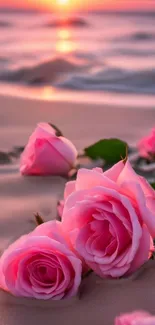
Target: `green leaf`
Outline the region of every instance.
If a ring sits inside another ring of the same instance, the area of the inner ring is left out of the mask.
[[[106,163],[115,163],[123,159],[127,158],[127,152],[128,148],[127,143],[124,142],[118,139],[104,139],[84,149],[86,155],[90,158],[94,160],[99,158],[104,159]]]
[[[58,127],[51,123],[48,123],[55,131],[56,136],[58,137],[63,136],[62,132],[60,131]]]
[[[155,189],[155,183],[152,183],[150,184],[153,189]]]

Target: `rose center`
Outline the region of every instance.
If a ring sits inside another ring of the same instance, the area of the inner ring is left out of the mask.
[[[34,257],[34,258],[31,262],[28,267],[29,277],[30,281],[33,286],[37,285],[44,286],[52,286],[58,282],[62,281],[63,279],[63,274],[58,261],[55,256],[50,255],[48,256],[44,256],[38,255]]]

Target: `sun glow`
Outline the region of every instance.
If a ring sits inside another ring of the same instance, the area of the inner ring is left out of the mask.
[[[57,0],[58,5],[61,5],[59,6],[63,5],[67,5],[69,2],[69,0]]]
[[[72,5],[71,0],[56,0],[55,3],[56,10],[61,14],[63,15],[67,13],[70,13],[72,8]]]
[[[70,6],[70,0],[57,0],[57,5],[59,9],[68,9]]]

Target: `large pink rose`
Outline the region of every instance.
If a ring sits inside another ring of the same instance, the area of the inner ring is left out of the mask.
[[[140,156],[148,159],[155,159],[155,128],[154,128],[149,135],[141,139],[139,143],[138,142],[138,147]]]
[[[82,265],[81,261],[71,250],[64,236],[61,225],[58,221],[50,221],[36,228],[36,230],[28,235],[22,237],[10,246],[3,254],[0,261],[0,283],[1,287],[16,296],[31,297],[45,300],[50,299],[57,300],[74,296],[77,292],[81,281]]]
[[[61,136],[56,136],[56,131],[49,124],[45,123],[40,123],[30,137],[27,145],[21,157],[20,170],[21,174],[26,175],[66,175],[74,165],[76,161],[77,155],[77,151],[73,144],[67,139]]]
[[[98,168],[91,170],[83,169],[79,170],[76,181],[74,182],[69,182],[65,190],[65,202],[62,219],[63,228],[66,233],[70,237],[71,243],[80,256],[83,257],[88,266],[93,269],[96,273],[102,277],[120,277],[132,273],[150,258],[150,252],[153,248],[153,244],[152,237],[155,237],[155,193],[146,180],[136,174],[128,161],[124,164],[122,160],[103,174],[102,169]]]
[[[151,314],[141,311],[137,311],[129,314],[123,314],[118,317],[116,317],[115,321],[115,325],[155,325],[155,317],[150,315]]]

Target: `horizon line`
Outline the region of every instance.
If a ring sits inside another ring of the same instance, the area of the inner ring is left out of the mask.
[[[103,13],[120,13],[135,14],[133,13],[140,14],[151,14],[151,15],[155,14],[155,8],[154,10],[148,9],[150,10],[146,10],[146,8],[142,8],[141,10],[133,8],[135,9],[131,10],[133,9],[122,9],[122,11],[119,7],[119,9],[99,9],[81,10],[77,11],[77,13],[98,13],[96,14]],[[42,13],[40,12],[49,13],[55,13],[55,11],[41,8],[35,8],[11,7],[0,6],[0,14],[4,12],[10,12],[8,13],[14,12],[25,13],[23,12],[36,13]],[[76,14],[75,12],[72,14]]]

